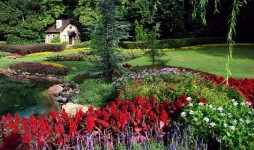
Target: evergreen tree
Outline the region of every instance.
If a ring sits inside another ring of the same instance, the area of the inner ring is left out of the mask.
[[[108,80],[110,83],[113,79],[113,74],[114,74],[120,71],[120,67],[118,64],[119,60],[120,62],[118,46],[120,39],[121,39],[127,36],[125,36],[125,32],[127,28],[127,26],[120,23],[117,19],[117,6],[119,3],[120,5],[119,0],[101,0],[98,5],[99,11],[99,16],[100,16],[96,24],[94,32],[92,38],[92,44],[93,48],[96,52],[101,58],[102,59],[98,62],[96,64],[98,68]]]
[[[152,29],[150,35],[149,33],[148,46],[151,49],[147,51],[144,54],[149,57],[150,61],[151,61],[153,66],[158,62],[159,63],[163,63],[163,62],[160,58],[166,54],[161,50],[157,49],[156,48],[157,44],[156,39],[161,35],[157,32],[159,32],[160,25],[158,22]]]

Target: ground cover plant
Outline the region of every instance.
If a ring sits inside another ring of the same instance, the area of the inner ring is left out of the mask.
[[[0,51],[0,58],[7,56],[9,56],[9,53],[8,52],[4,52]]]
[[[101,58],[99,56],[91,54],[88,52],[81,52],[77,53],[64,55],[56,55],[48,57],[44,57],[46,58],[43,60],[50,61],[97,61]]]
[[[58,75],[65,75],[71,70],[72,70],[71,68],[63,66],[58,66],[50,64],[36,63],[27,62],[23,62],[23,63],[12,64],[9,66],[10,68],[18,71],[18,70],[22,72],[28,72],[33,74],[37,73],[41,74]]]

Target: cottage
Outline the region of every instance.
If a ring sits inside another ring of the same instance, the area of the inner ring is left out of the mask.
[[[55,23],[48,28],[45,32],[45,43],[50,43],[53,37],[58,36],[60,37],[60,42],[68,42],[69,45],[73,45],[76,42],[80,40],[79,35],[80,33],[78,29],[70,19],[65,19],[63,20],[56,20],[56,23]]]

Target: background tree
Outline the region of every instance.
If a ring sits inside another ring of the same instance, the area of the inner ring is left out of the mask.
[[[32,0],[34,1],[26,0],[22,0],[22,2],[19,0],[7,0],[0,2],[0,20],[1,24],[0,29],[0,34],[3,34],[7,40],[8,43],[18,44],[27,43],[36,43],[44,41],[44,29],[50,24],[54,23],[56,18],[63,14],[65,8],[61,2],[48,2],[40,0]]]
[[[156,49],[157,43],[157,37],[159,37],[160,36],[159,31],[160,25],[158,22],[152,29],[149,35],[148,43],[148,47],[151,49],[147,51],[146,50],[144,54],[149,57],[150,61],[151,61],[153,66],[157,63],[161,63],[162,65],[163,61],[162,62],[161,57],[165,55],[165,53],[161,50]]]
[[[101,60],[96,64],[98,68],[103,74],[107,79],[110,82],[112,82],[114,74],[120,71],[120,67],[118,63],[120,59],[118,53],[119,53],[118,46],[120,39],[126,37],[126,30],[127,26],[120,23],[117,19],[117,8],[120,3],[119,2],[121,1],[115,0],[101,0],[98,5],[99,10],[99,18],[96,24],[96,26],[94,30],[92,38],[92,42],[93,48],[96,52],[101,58]]]

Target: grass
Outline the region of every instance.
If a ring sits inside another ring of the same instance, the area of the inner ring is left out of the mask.
[[[228,46],[225,44],[214,44],[212,45],[208,45],[187,47],[180,49],[172,50],[174,49],[166,49],[166,55],[162,59],[168,60],[167,65],[173,66],[177,66],[194,69],[198,70],[212,73],[220,75],[224,77],[226,76],[225,65],[227,61]],[[233,55],[233,59],[230,64],[231,71],[233,77],[238,78],[254,78],[254,44],[239,44],[234,47]],[[84,49],[80,49],[76,49],[66,50],[62,52],[52,53],[46,53],[42,55],[37,55],[16,59],[0,59],[0,68],[8,67],[11,63],[26,62],[43,62],[45,57],[55,55],[77,53],[80,51],[87,51]],[[77,61],[66,61],[64,62],[56,62],[58,63],[67,66],[71,67],[75,67],[79,70],[75,71],[72,71],[71,74],[75,74],[79,71],[85,70],[90,63]],[[150,65],[149,59],[145,57],[141,57],[134,60],[127,62],[133,66],[140,65],[138,66],[146,65]],[[127,51],[139,51],[136,53],[142,53],[142,50],[124,50]]]
[[[227,45],[204,45],[206,46],[191,47],[190,49],[186,48],[177,50],[167,50],[166,55],[162,59],[168,60],[167,65],[173,66],[177,66],[194,69],[212,73],[220,75],[226,77],[225,65],[227,61],[228,48]],[[233,59],[230,63],[230,68],[233,77],[238,78],[254,78],[254,73],[253,75],[254,69],[254,44],[239,44],[234,47],[233,54]],[[132,61],[127,62],[133,66],[139,65],[140,66],[145,65],[149,65],[151,64],[146,57],[141,57]]]
[[[82,49],[78,48],[80,49],[75,49],[65,50],[61,52],[49,53],[45,53],[44,55],[40,55],[28,56],[23,58],[13,59],[6,59],[0,58],[0,68],[5,68],[9,66],[9,65],[13,63],[26,62],[40,62],[44,61],[44,58],[49,56],[56,55],[64,55],[74,53],[78,53],[80,51],[87,51],[86,49]],[[75,62],[74,64],[76,64]]]

